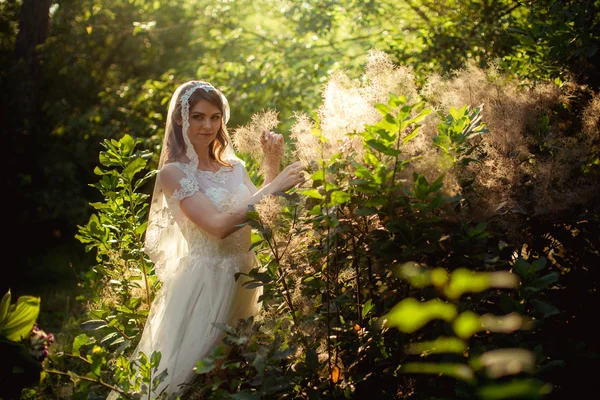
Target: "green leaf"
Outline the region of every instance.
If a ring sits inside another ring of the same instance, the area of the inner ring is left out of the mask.
[[[510,297],[507,293],[501,293],[499,299],[499,305],[502,311],[506,313],[509,313],[515,311],[520,311],[518,306],[518,302]]]
[[[456,363],[439,363],[411,362],[402,365],[400,370],[406,373],[421,373],[432,374],[440,376],[448,376],[468,382],[472,381],[474,377],[474,372],[470,367],[464,364]]]
[[[398,131],[399,125],[398,120],[395,118],[390,114],[386,114],[382,120],[376,125],[382,128],[386,131],[392,133],[394,133]]]
[[[453,328],[458,337],[463,339],[467,339],[471,338],[474,334],[483,329],[483,325],[480,319],[479,315],[471,311],[465,311],[459,315],[453,323]]]
[[[17,301],[17,303],[9,308],[9,313],[4,324],[0,329],[0,335],[1,335],[12,341],[19,341],[26,337],[30,334],[39,314],[40,306],[40,298],[31,296],[20,296]]]
[[[88,321],[82,322],[80,326],[82,330],[87,331],[97,330],[103,328],[107,326],[107,323],[103,320],[90,320]]]
[[[468,349],[467,342],[455,337],[438,337],[437,339],[430,341],[413,343],[409,345],[408,350],[410,354],[426,355],[430,354],[451,353],[462,354]]]
[[[425,108],[427,109],[422,110],[417,116],[406,122],[408,123],[408,124],[421,122],[426,116],[430,114],[433,110],[429,108]]]
[[[385,115],[389,113],[392,113],[392,109],[386,105],[385,104],[377,103],[379,104],[375,104],[375,108],[383,115]]]
[[[110,152],[106,151],[108,152],[101,152],[99,156],[99,162],[103,165],[107,167],[116,167],[121,166],[121,158],[117,156],[114,152]]]
[[[147,221],[143,223],[136,228],[135,231],[136,234],[141,235],[146,231],[147,225]]]
[[[527,261],[520,257],[515,261],[514,267],[513,267],[515,271],[516,272],[521,276],[525,278],[530,276],[532,270],[531,266]]]
[[[79,376],[75,373],[71,371],[67,371],[68,374],[71,381],[76,385],[77,385],[80,380],[81,380]]]
[[[7,319],[9,314],[9,310],[11,299],[11,294],[9,289],[6,294],[3,297],[1,302],[0,303],[0,328],[1,330],[4,325],[4,324]]]
[[[121,146],[123,153],[128,154],[130,154],[133,150],[135,146],[135,140],[129,134],[125,134],[120,140],[119,142]]]
[[[373,166],[378,166],[380,163],[379,159],[373,154],[372,153],[367,151],[367,152],[364,153],[364,159],[367,164]]]
[[[317,199],[321,199],[325,198],[321,195],[317,189],[306,189],[308,190],[303,190],[299,192],[309,197]]]
[[[123,175],[128,178],[132,179],[134,175],[145,168],[147,163],[143,158],[139,157],[138,157],[127,164],[123,171]]]
[[[197,362],[195,367],[194,370],[197,374],[202,374],[207,373],[213,370],[215,366],[215,362],[212,358],[208,357],[205,357]]]
[[[439,299],[435,299],[425,302],[421,302],[413,298],[408,298],[403,300],[395,306],[392,309],[385,317],[388,324],[397,328],[402,332],[409,333],[416,331],[433,319],[442,319],[447,321],[451,321],[456,317],[457,311],[456,306],[450,303],[446,303]]]
[[[456,121],[460,119],[465,116],[467,110],[467,106],[461,107],[463,108],[458,108],[451,106],[449,112],[450,114],[453,118]]]
[[[382,206],[388,204],[388,197],[377,195],[379,196],[374,196],[368,199],[366,202],[362,203],[363,206],[368,207],[373,207]]]
[[[558,281],[559,277],[560,276],[558,272],[554,271],[539,278],[533,281],[531,285],[536,288],[540,290],[545,288]]]
[[[525,399],[538,399],[542,398],[551,391],[551,386],[543,381],[531,378],[525,379],[515,379],[511,381],[505,381],[500,383],[488,384],[483,386],[478,390],[479,398],[483,400]]]
[[[73,354],[80,356],[80,349],[82,346],[91,344],[95,343],[95,338],[89,337],[85,334],[80,334],[73,340],[72,351]]]
[[[100,344],[103,344],[113,340],[114,339],[120,337],[118,332],[112,332],[105,336],[100,340]]]
[[[532,263],[532,265],[535,270],[535,271],[539,271],[545,268],[547,260],[545,259],[547,258],[539,258]]]
[[[415,197],[419,199],[423,199],[428,195],[429,191],[429,185],[426,179],[423,175],[416,173],[414,173],[414,191]]]
[[[403,138],[403,145],[405,145],[409,142],[419,134],[420,130],[419,128],[415,128],[412,133]]]
[[[470,292],[479,293],[493,286],[493,282],[488,273],[482,272],[476,272],[466,268],[458,268],[451,273],[449,284],[445,288],[444,292],[449,299],[458,299],[465,293]]]
[[[536,310],[542,314],[544,318],[546,318],[560,313],[560,310],[548,303],[537,299],[532,299],[531,303]]]
[[[440,134],[440,135],[434,137],[433,140],[434,144],[440,148],[447,154],[451,153],[450,152],[451,141],[449,137],[448,136],[444,134]]]
[[[395,157],[399,155],[400,151],[395,149],[389,145],[386,144],[380,141],[373,139],[367,141],[367,144],[376,150],[384,154]]]
[[[405,96],[399,96],[395,94],[390,92],[389,94],[389,98],[388,105],[395,108],[401,106],[399,105],[405,104],[407,100]]]
[[[324,180],[324,172],[321,168],[320,170],[318,170],[311,175],[311,179],[314,181],[320,181]]]
[[[370,299],[365,303],[363,305],[361,314],[363,319],[364,318],[365,318],[368,313],[373,309],[374,305],[371,299]]]
[[[348,193],[341,191],[335,191],[331,193],[331,205],[337,205],[342,204],[351,200],[351,195]]]
[[[371,171],[359,163],[354,162],[352,163],[355,168],[355,175],[360,178],[364,179],[367,181],[373,180],[373,176]]]
[[[484,232],[487,227],[487,223],[485,222],[479,222],[475,227],[468,230],[468,235],[472,238],[477,236]]]
[[[264,239],[263,241],[262,239],[257,241],[253,243],[252,243],[249,249],[251,251],[255,249],[257,247],[263,244],[264,243]]]
[[[376,208],[370,207],[361,207],[356,210],[355,214],[361,216],[368,216],[376,214],[378,210]]]
[[[134,297],[132,298],[131,298],[128,305],[132,310],[136,310],[141,304],[142,302],[142,298],[140,297]]]

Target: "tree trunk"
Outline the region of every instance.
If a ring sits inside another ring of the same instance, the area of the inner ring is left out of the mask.
[[[24,58],[30,66],[37,62],[36,46],[45,42],[48,33],[49,17],[49,10],[52,0],[24,0],[22,6],[19,21],[19,31],[17,35],[15,47],[15,54],[18,59]]]
[[[12,56],[6,72],[7,79],[2,79],[1,85],[2,93],[3,126],[0,132],[7,155],[0,162],[0,170],[8,172],[4,189],[12,195],[7,196],[9,213],[6,218],[12,233],[5,244],[7,249],[12,249],[8,254],[9,264],[24,268],[28,265],[31,254],[36,254],[40,243],[38,231],[40,226],[38,209],[41,198],[33,193],[43,193],[43,186],[46,182],[40,157],[47,149],[49,135],[42,109],[44,98],[44,80],[38,47],[46,41],[50,24],[49,9],[53,0],[23,0],[20,8],[18,31]],[[18,282],[9,280],[5,283],[16,288]]]
[[[32,87],[32,92],[29,97],[29,102],[30,106],[28,110],[24,110],[27,117],[36,110],[39,103],[39,97],[38,95],[41,82],[41,70],[37,52],[37,46],[44,43],[48,35],[49,19],[49,10],[52,0],[23,0],[19,21],[19,29],[16,40],[14,53],[17,62],[23,62],[26,69],[25,74],[31,79]]]

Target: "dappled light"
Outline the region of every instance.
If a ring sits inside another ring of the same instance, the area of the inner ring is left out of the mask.
[[[173,376],[185,376],[179,399],[411,399],[524,400],[582,398],[593,392],[600,349],[595,329],[600,279],[600,5],[596,2],[541,0],[508,1],[426,0],[394,1],[294,0],[20,0],[0,2],[0,82],[6,155],[3,159],[9,228],[5,237],[7,276],[1,280],[0,325],[0,399],[9,400],[130,399],[166,400]],[[171,334],[136,353],[148,326],[162,323]],[[190,101],[196,89],[219,94],[220,104]],[[202,351],[200,325],[214,330],[216,345]],[[195,360],[184,370],[162,367],[176,359],[175,353]],[[196,104],[219,111],[207,126],[204,113],[189,113]],[[206,81],[183,96],[173,95],[187,81]],[[181,273],[177,286],[164,278],[168,264]],[[152,247],[161,235],[170,235],[176,246]],[[215,289],[214,296],[186,295],[194,290]],[[212,264],[218,251],[229,264],[222,268]],[[234,170],[238,179],[232,192],[225,184]],[[258,310],[247,318],[236,318],[241,308]],[[202,312],[209,310],[222,317],[204,321]],[[200,321],[190,334],[184,327],[192,318]],[[178,310],[155,316],[165,303]],[[216,287],[237,287],[230,296]],[[216,186],[202,189],[201,176]],[[190,318],[170,319],[180,311]],[[165,345],[180,333],[183,340]],[[214,154],[224,148],[226,159]]]

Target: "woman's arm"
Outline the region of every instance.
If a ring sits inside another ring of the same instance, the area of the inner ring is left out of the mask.
[[[255,192],[243,204],[225,213],[220,213],[213,203],[207,196],[200,192],[181,200],[180,205],[181,210],[192,222],[205,231],[217,237],[222,239],[239,229],[239,225],[247,221],[248,207],[257,203],[265,196],[288,190],[304,181],[303,175],[300,173],[302,166],[298,161],[288,166],[271,182]],[[185,177],[184,173],[175,167],[171,168],[167,166],[159,174],[160,182],[167,197],[172,196],[174,192],[180,188],[180,180]]]
[[[279,173],[280,167],[281,157],[283,153],[283,147],[284,143],[283,136],[274,132],[266,130],[260,141],[264,156],[264,172],[265,176],[264,183],[265,185],[274,180]]]

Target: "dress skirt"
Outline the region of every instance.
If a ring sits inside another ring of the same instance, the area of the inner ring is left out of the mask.
[[[215,327],[213,323],[229,324],[234,327],[239,319],[245,319],[257,314],[260,308],[258,299],[262,292],[261,288],[247,289],[241,285],[248,277],[242,276],[236,281],[234,275],[237,271],[247,272],[257,264],[256,255],[252,252],[223,256],[214,255],[208,256],[191,254],[181,259],[180,264],[173,278],[160,289],[152,306],[140,341],[130,360],[135,360],[140,352],[144,352],[149,359],[153,351],[161,351],[161,359],[158,374],[167,368],[167,376],[159,386],[153,390],[157,395],[163,392],[168,394],[169,399],[184,395],[197,375],[194,368],[198,360],[209,355],[215,346],[220,343],[224,335],[222,330]],[[112,392],[107,399],[118,399],[117,393]]]

